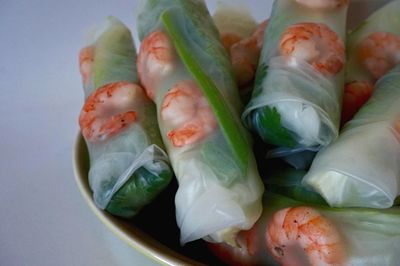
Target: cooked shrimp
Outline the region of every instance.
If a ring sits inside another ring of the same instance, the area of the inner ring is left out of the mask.
[[[316,70],[326,75],[333,75],[339,72],[343,68],[345,60],[345,47],[343,42],[336,33],[327,26],[323,24],[311,23],[301,23],[290,26],[283,34],[280,41],[280,53],[284,56],[289,56],[304,60],[311,64]]]
[[[391,33],[383,32],[375,32],[366,37],[362,42],[359,47],[359,58],[364,66],[370,73],[374,79],[378,79],[381,77],[397,64],[400,63],[400,36]]]
[[[238,34],[232,33],[222,33],[221,36],[221,41],[226,50],[227,51],[229,52],[233,44],[237,43],[242,40],[242,36],[241,38]]]
[[[143,89],[135,84],[127,82],[118,82],[108,84],[98,89],[88,97],[80,113],[79,122],[82,134],[87,141],[94,142],[103,141],[117,134],[130,125],[137,119],[135,110],[134,112],[136,94]]]
[[[394,124],[393,129],[395,130],[397,138],[398,139],[400,140],[400,118],[398,119],[394,122]]]
[[[297,0],[295,1],[306,6],[310,8],[325,9],[330,9],[339,8],[348,4],[349,2],[349,0]]]
[[[161,119],[166,122],[175,129],[168,132],[168,137],[169,139],[175,147],[182,147],[186,145],[192,144],[202,139],[213,131],[217,126],[217,122],[211,108],[208,103],[206,98],[202,94],[196,83],[190,80],[178,82],[165,96],[161,108]]]
[[[300,261],[306,261],[313,266],[328,265],[344,265],[345,257],[344,247],[339,233],[332,223],[318,213],[315,209],[308,207],[294,207],[284,209],[277,212],[273,215],[272,219],[268,225],[266,233],[266,240],[268,249],[276,260],[283,265],[299,265]]]
[[[263,43],[264,32],[268,24],[268,20],[266,20],[260,24],[255,31],[251,36],[240,41],[232,45],[230,52],[231,60],[234,72],[238,83],[240,87],[247,84],[254,79],[255,74],[257,67],[259,58]]]
[[[141,44],[137,60],[137,67],[140,81],[144,87],[149,98],[154,99],[156,87],[162,78],[169,75],[175,69],[176,61],[176,56],[174,48],[168,36],[161,31],[155,31],[148,35]]]
[[[89,46],[84,48],[80,51],[79,57],[79,61],[80,71],[82,78],[82,80],[85,86],[88,85],[89,79],[91,72],[92,66],[94,59],[94,48],[93,46]]]
[[[373,90],[373,86],[370,82],[364,81],[353,81],[345,85],[344,92],[343,100],[342,113],[341,124],[343,125],[351,119],[356,113],[368,100],[372,94]]]

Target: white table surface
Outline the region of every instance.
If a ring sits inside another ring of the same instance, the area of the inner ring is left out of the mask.
[[[72,167],[72,154],[73,144],[78,131],[78,115],[83,102],[83,95],[78,67],[78,53],[83,43],[85,29],[102,21],[107,15],[113,15],[119,18],[131,28],[135,37],[135,7],[138,1],[132,0],[0,0],[0,137],[0,265],[41,265],[97,265],[158,265],[131,248],[111,233],[95,216],[86,205],[75,184]],[[258,20],[267,16],[273,0],[249,1],[253,6],[252,11]],[[214,7],[217,0],[209,0],[209,4]]]

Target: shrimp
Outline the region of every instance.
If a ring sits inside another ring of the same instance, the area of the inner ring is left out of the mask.
[[[222,33],[221,36],[221,41],[225,49],[229,52],[232,46],[242,40],[242,36],[241,38],[238,34],[232,33]]]
[[[330,9],[339,8],[343,6],[348,5],[349,1],[350,0],[297,0],[295,1],[301,4],[310,8],[323,9]]]
[[[393,122],[392,127],[392,128],[394,132],[394,134],[397,140],[400,141],[400,117],[399,117]]]
[[[251,36],[240,41],[232,45],[230,52],[231,60],[234,72],[238,83],[240,87],[247,84],[254,79],[255,74],[257,67],[259,58],[263,43],[263,39],[265,30],[268,24],[268,20],[265,20],[259,25],[255,31]]]
[[[146,91],[146,92],[150,99],[154,100],[155,90],[158,84],[163,77],[170,75],[175,68],[177,62],[174,48],[168,36],[161,31],[154,31],[145,38],[141,44],[137,60],[137,66],[139,78]]]
[[[370,82],[366,81],[353,81],[345,85],[344,92],[343,100],[342,113],[341,124],[343,125],[351,119],[355,114],[368,100],[372,94],[373,90],[373,86]]]
[[[308,207],[293,207],[281,210],[275,213],[267,227],[266,236],[266,241],[268,249],[276,260],[283,265],[299,265],[299,261],[306,261],[313,266],[326,265],[344,265],[345,257],[344,245],[338,231],[331,222],[319,214],[315,209]]]
[[[79,58],[80,73],[81,73],[83,83],[86,87],[88,85],[94,59],[94,47],[92,46],[87,46],[80,51]]]
[[[168,123],[173,129],[167,133],[168,138],[175,147],[181,147],[198,142],[212,132],[217,126],[217,122],[212,110],[207,101],[194,81],[186,80],[178,83],[165,95],[161,107],[160,115],[162,120]]]
[[[98,89],[88,97],[80,113],[79,122],[82,134],[87,141],[96,143],[97,142],[103,141],[119,133],[137,120],[137,115],[134,110],[136,97],[139,92],[144,93],[143,89],[139,86],[133,83],[127,82],[114,82],[106,85]]]
[[[334,75],[341,71],[344,65],[345,59],[345,47],[343,42],[336,33],[327,26],[323,24],[311,23],[300,23],[288,27],[286,31],[283,34],[280,41],[280,53],[284,56],[289,56],[304,60],[311,64],[316,70],[325,75]]]
[[[359,47],[358,57],[363,65],[369,72],[375,80],[379,79],[381,77],[397,64],[400,63],[400,36],[391,33],[383,32],[375,32],[366,37],[361,43]]]

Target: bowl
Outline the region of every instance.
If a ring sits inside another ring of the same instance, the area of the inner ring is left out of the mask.
[[[81,193],[87,204],[97,217],[117,236],[133,248],[148,257],[164,265],[224,265],[208,250],[206,242],[200,240],[189,243],[182,247],[179,243],[179,229],[176,223],[175,216],[174,196],[177,189],[177,184],[175,178],[169,185],[167,189],[162,192],[154,202],[142,209],[140,213],[133,218],[128,220],[113,216],[97,208],[92,198],[92,194],[88,182],[89,158],[86,144],[80,133],[76,138],[73,155],[73,164],[76,182]],[[388,0],[352,0],[349,10],[349,14],[348,29],[353,28],[373,11],[390,1]],[[158,223],[161,219],[162,224]]]
[[[79,189],[84,199],[91,210],[114,234],[130,246],[144,255],[164,265],[223,265],[215,256],[210,253],[204,241],[200,240],[189,243],[182,247],[179,243],[179,229],[176,223],[175,218],[174,196],[177,189],[177,184],[174,179],[165,190],[161,193],[154,202],[142,209],[142,211],[132,219],[125,219],[113,216],[102,210],[96,207],[92,197],[92,193],[88,182],[89,158],[86,144],[80,132],[76,138],[73,154],[73,165],[76,182]]]

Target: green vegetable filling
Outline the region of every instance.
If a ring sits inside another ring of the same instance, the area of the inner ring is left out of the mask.
[[[253,123],[253,127],[265,142],[275,145],[293,148],[297,144],[293,137],[289,130],[281,125],[281,117],[279,113],[275,107],[271,108],[266,106],[253,111],[252,117]]]
[[[112,214],[127,218],[132,217],[138,213],[140,209],[151,202],[169,183],[172,177],[172,171],[165,170],[158,174],[151,173],[146,167],[141,167],[135,171],[128,181],[118,190],[112,198],[107,207],[106,210]]]
[[[193,54],[190,43],[185,38],[185,29],[184,29],[180,19],[181,14],[179,9],[171,9],[166,11],[162,15],[162,21],[173,42],[175,47],[183,62],[198,84],[209,103],[215,115],[223,134],[226,139],[228,144],[242,169],[247,169],[248,161],[251,148],[239,123],[234,119],[235,115],[225,101],[223,97],[213,81],[205,72]]]

